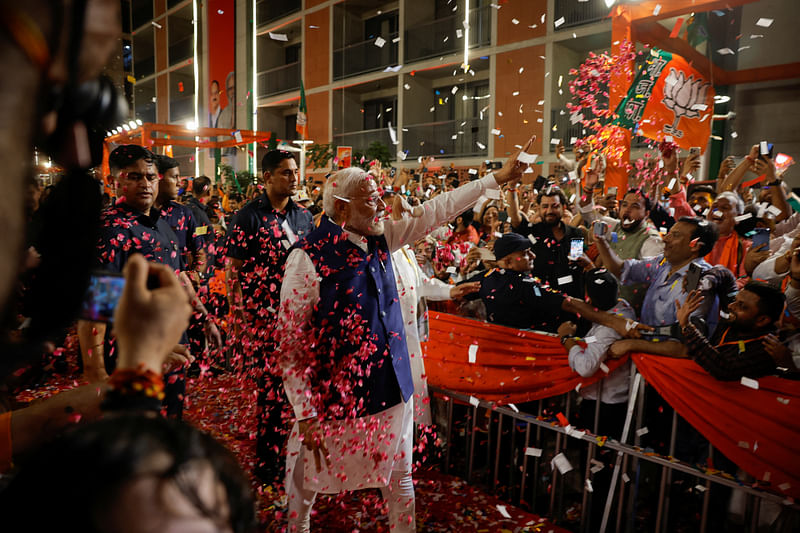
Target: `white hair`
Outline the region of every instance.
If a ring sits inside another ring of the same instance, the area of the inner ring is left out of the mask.
[[[743,214],[744,208],[744,203],[741,197],[737,194],[731,191],[726,191],[717,195],[716,200],[724,199],[728,200],[735,210],[737,216]]]
[[[372,177],[358,167],[350,167],[338,171],[329,177],[325,185],[323,192],[323,208],[326,214],[331,218],[335,218],[336,214],[335,202],[337,198],[349,200],[357,191],[359,186],[363,183],[365,179],[372,179]]]

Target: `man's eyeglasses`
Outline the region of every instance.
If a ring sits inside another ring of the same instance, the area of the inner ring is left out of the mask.
[[[150,174],[144,174],[137,172],[124,172],[120,174],[120,178],[131,181],[140,181],[142,178],[149,182],[153,182],[158,181],[159,177],[156,173]]]

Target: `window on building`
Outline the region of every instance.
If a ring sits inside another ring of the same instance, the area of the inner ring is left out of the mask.
[[[170,66],[177,64],[193,56],[193,45],[194,35],[193,14],[192,5],[188,5],[168,16],[168,33],[169,39],[168,60]]]
[[[135,30],[144,25],[148,24],[152,21],[154,12],[153,9],[153,0],[138,0],[131,3],[131,17],[132,29]]]
[[[387,37],[396,34],[398,30],[398,11],[397,10],[386,13],[383,13],[374,17],[364,20],[364,40],[370,40],[375,39],[379,36]]]
[[[131,33],[132,30],[131,25],[131,6],[129,0],[121,0],[121,27],[123,33]]]
[[[363,102],[364,115],[364,130],[369,130],[386,128],[390,122],[395,127],[397,123],[395,118],[396,114],[397,100],[394,96],[390,98],[384,98],[371,100]]]
[[[152,75],[155,71],[154,36],[154,27],[148,26],[137,32],[133,37],[133,50],[134,72],[135,78],[140,79]]]
[[[193,65],[186,66],[169,72],[169,117],[170,123],[177,124],[185,124],[186,122],[194,120],[194,102],[195,90]]]
[[[134,116],[144,122],[156,123],[156,97],[155,78],[147,81],[137,83],[133,86],[134,98]]]

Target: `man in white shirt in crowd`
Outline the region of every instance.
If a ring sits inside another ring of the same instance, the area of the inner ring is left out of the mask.
[[[571,322],[563,322],[558,329],[558,333],[569,354],[568,359],[570,367],[583,377],[588,378],[600,372],[604,379],[579,389],[582,400],[579,407],[579,425],[596,434],[619,440],[622,434],[628,401],[631,363],[630,359],[607,375],[602,370],[609,346],[622,337],[612,328],[595,323],[582,340],[575,339],[576,325]],[[596,268],[586,273],[586,294],[591,304],[601,310],[634,320],[636,312],[627,301],[619,297],[618,280],[605,268]],[[610,483],[610,473],[614,463],[614,454],[605,448],[598,448],[597,459],[605,463],[605,468],[594,473],[591,479],[595,495],[605,495]],[[600,522],[605,501],[603,496],[594,496],[591,502],[589,521],[597,526]],[[602,403],[596,421],[595,416],[598,400]]]

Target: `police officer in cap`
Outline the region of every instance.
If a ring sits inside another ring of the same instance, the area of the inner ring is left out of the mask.
[[[486,308],[486,315],[489,322],[519,329],[532,329],[551,332],[555,332],[560,321],[564,297],[541,284],[531,273],[535,257],[530,240],[517,233],[506,233],[495,242],[494,251],[497,262],[497,268],[478,272],[467,281],[481,281],[481,289],[477,294],[468,296],[467,299],[481,298]]]

